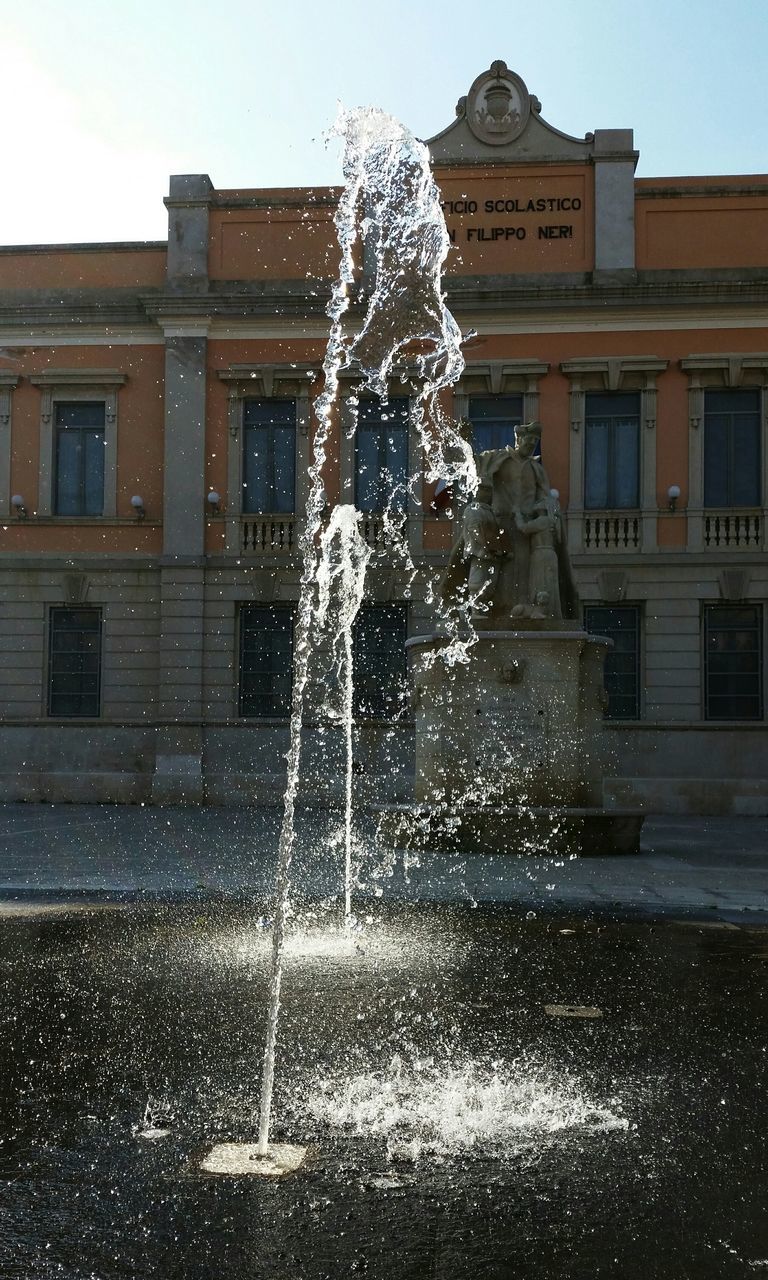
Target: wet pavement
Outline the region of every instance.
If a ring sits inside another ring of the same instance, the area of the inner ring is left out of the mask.
[[[592,1280],[727,1280],[768,1274],[768,1163],[765,1144],[768,928],[750,922],[639,919],[613,923],[582,913],[536,915],[519,905],[372,904],[351,944],[339,931],[338,911],[314,908],[294,925],[286,963],[272,1139],[311,1146],[309,1165],[277,1185],[253,1178],[199,1177],[199,1158],[215,1143],[254,1138],[270,938],[259,918],[267,899],[245,904],[204,903],[133,902],[126,910],[89,908],[4,918],[0,958],[0,1277],[5,1280],[321,1280],[363,1276],[371,1280]],[[148,1137],[151,1123],[167,1136]]]
[[[381,876],[388,852],[377,847],[371,821],[360,817],[363,894],[374,895],[384,888],[388,896],[408,899],[520,903],[536,909],[598,911],[619,916],[638,912],[656,916],[697,915],[738,922],[744,917],[768,921],[768,821],[764,818],[647,818],[639,856],[564,858],[439,854],[425,855],[405,873],[401,857]],[[280,814],[277,809],[172,808],[60,805],[8,805],[0,807],[0,904],[78,900],[110,901],[156,896],[168,898],[238,896],[267,892],[273,881]],[[328,814],[300,814],[296,883],[308,896],[325,896],[339,891],[339,859],[329,847],[328,828],[338,821]]]

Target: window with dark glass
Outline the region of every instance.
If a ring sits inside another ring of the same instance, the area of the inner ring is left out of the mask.
[[[405,644],[407,637],[407,604],[373,604],[362,606],[355,621],[353,633],[353,658],[355,714],[360,717],[393,719],[402,714],[407,704],[407,666]]]
[[[601,510],[632,509],[639,506],[640,393],[587,393],[585,400],[585,508]]]
[[[523,422],[523,396],[519,395],[496,395],[484,397],[473,397],[469,399],[469,419],[472,426],[472,446],[475,453],[515,445],[515,427]]]
[[[49,620],[48,677],[48,715],[60,717],[97,717],[100,713],[101,641],[102,620],[100,608],[51,608]]]
[[[604,636],[613,642],[605,660],[604,674],[608,703],[605,714],[609,719],[640,719],[640,611],[639,606],[586,606],[584,612],[585,628],[590,634]]]
[[[407,397],[394,397],[385,402],[379,399],[359,400],[355,455],[355,504],[360,511],[367,513],[382,512],[386,510],[404,511],[407,504],[409,401]]]
[[[283,718],[290,716],[291,703],[294,610],[287,606],[267,606],[245,605],[241,607],[240,628],[239,714],[244,717]]]
[[[753,720],[762,718],[762,607],[758,605],[722,605],[704,606],[704,644],[705,718],[711,720]]]
[[[55,452],[54,479],[54,510],[57,515],[80,516],[98,516],[103,513],[104,493],[105,403],[97,401],[57,402],[54,407]]]
[[[295,506],[296,405],[294,400],[257,398],[247,398],[243,404],[243,479],[242,510],[246,513],[293,513]]]
[[[705,391],[704,408],[704,504],[709,507],[759,506],[761,498],[760,390],[756,389],[711,390]]]

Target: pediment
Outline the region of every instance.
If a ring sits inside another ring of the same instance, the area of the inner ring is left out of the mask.
[[[633,130],[600,130],[578,139],[557,129],[542,118],[540,101],[529,92],[522,78],[498,59],[475,79],[466,96],[460,98],[456,108],[456,119],[446,128],[425,142],[435,165],[570,163],[588,163],[595,154],[638,158],[633,149]]]

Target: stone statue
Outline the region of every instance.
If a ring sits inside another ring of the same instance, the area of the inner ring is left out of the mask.
[[[579,604],[569,562],[561,515],[542,462],[533,454],[542,429],[539,423],[528,423],[515,428],[515,445],[474,455],[480,482],[475,501],[469,504],[462,523],[462,533],[453,551],[441,588],[442,598],[450,603],[466,590],[472,603],[472,615],[478,625],[495,629],[509,628],[515,619],[577,619]],[[496,526],[491,526],[490,517],[495,517]]]
[[[467,586],[472,606],[473,616],[478,617],[490,611],[495,592],[499,569],[506,547],[504,531],[492,508],[493,491],[491,485],[479,484],[474,500],[467,504],[462,519],[463,558],[469,562]]]

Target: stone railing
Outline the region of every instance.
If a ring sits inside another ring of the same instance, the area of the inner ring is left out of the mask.
[[[261,514],[243,516],[241,520],[241,536],[240,545],[242,553],[271,554],[290,554],[298,550],[297,541],[298,535],[297,520],[294,514]]]
[[[407,538],[407,524],[406,517],[398,514],[387,519],[381,514],[364,514],[359,524],[360,532],[367,545],[377,551],[402,544],[403,539]]]
[[[710,550],[759,550],[763,545],[763,514],[759,511],[738,510],[731,509],[718,511],[709,510],[703,513],[703,545]]]
[[[585,551],[638,551],[641,545],[641,519],[639,513],[602,513],[584,513],[582,525],[582,546]]]

